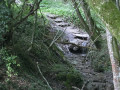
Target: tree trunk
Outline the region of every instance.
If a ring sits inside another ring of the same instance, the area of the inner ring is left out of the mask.
[[[85,0],[82,0],[82,6],[85,16],[88,27],[89,25],[89,30],[94,33],[93,31],[96,27],[96,25],[95,25],[90,13],[90,7],[89,9],[88,5]]]
[[[112,35],[110,34],[109,30],[106,30],[107,38],[108,48],[111,62],[113,75],[113,76],[114,90],[120,90],[120,71],[119,62],[114,54],[114,50],[113,41]],[[114,43],[116,43],[115,41]]]
[[[88,34],[91,35],[91,31],[90,33],[89,28],[88,26],[84,20],[79,10],[78,5],[75,0],[72,0],[74,8],[76,11],[78,17],[81,22],[80,22],[85,29]]]
[[[37,11],[36,9],[35,13],[34,17],[35,16],[34,22],[34,26],[32,34],[31,43],[31,44],[28,50],[29,51],[32,49],[34,41],[36,28],[37,26]],[[40,5],[39,4],[38,0],[35,1],[35,7],[36,5],[35,9],[36,8]]]
[[[92,32],[92,35],[91,36],[93,35],[95,37],[95,39],[97,38],[96,42],[95,42],[95,45],[97,48],[101,49],[101,45],[102,43],[101,43],[102,38],[101,38],[101,35],[100,35],[100,29],[97,27],[93,19],[92,19],[92,16],[91,16],[90,9],[87,3],[86,2],[85,0],[82,0],[82,7],[85,15],[85,18],[86,18],[86,22],[89,28],[90,32]],[[98,38],[97,37],[98,37]]]
[[[83,9],[84,9],[84,12],[86,17],[87,24],[84,20],[79,10],[77,2],[75,0],[72,0],[73,3],[73,5],[75,9],[78,17],[79,19],[80,20],[83,27],[85,28],[86,32],[91,36],[92,41],[95,41],[94,43],[95,43],[95,45],[97,49],[100,49],[101,45],[100,45],[101,36],[99,36],[100,34],[95,31],[96,27],[94,28],[94,21],[92,19],[90,14],[90,10],[88,9],[88,6],[86,5],[88,3],[84,2],[84,0],[83,0]],[[96,40],[96,38],[98,38],[99,37],[100,38],[100,40]],[[95,40],[96,40],[96,41]]]
[[[112,37],[110,33],[111,32],[114,37],[118,40],[119,43],[120,41],[120,12],[116,7],[113,1],[111,0],[86,0],[89,4],[93,10],[95,10],[98,15],[101,19],[105,25],[107,29],[107,31],[106,29],[107,35],[108,47],[111,61],[112,67],[113,76],[114,90],[120,90],[120,72],[119,61],[120,63],[119,58],[120,60],[119,55],[119,54],[114,50],[118,50],[118,48],[117,48],[115,43],[117,42]],[[117,53],[118,55],[114,54]]]
[[[114,56],[119,62],[120,65],[120,57],[118,45],[117,39],[113,36],[112,35],[112,39],[113,37],[112,42],[114,54]],[[119,0],[116,0],[116,6],[118,9],[119,11]]]

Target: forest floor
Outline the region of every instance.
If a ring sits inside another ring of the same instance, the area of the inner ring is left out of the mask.
[[[53,43],[59,39],[60,38],[61,38],[60,41],[66,43],[56,43],[59,48],[63,51],[64,55],[69,62],[82,74],[84,81],[84,83],[83,90],[114,90],[113,88],[112,77],[112,73],[110,72],[98,72],[94,71],[93,66],[92,68],[91,63],[92,61],[88,59],[88,52],[84,52],[84,50],[81,51],[80,47],[75,46],[73,45],[75,44],[79,46],[87,47],[90,46],[91,40],[90,42],[90,37],[85,31],[80,29],[76,27],[71,23],[66,22],[64,18],[61,17],[56,15],[46,13],[46,17],[49,21],[50,22],[51,30],[50,30],[53,35]],[[72,47],[72,51],[70,50],[71,46],[73,46],[75,47]],[[90,48],[94,48],[94,45],[93,47]],[[85,50],[87,50],[86,48]],[[52,46],[52,43],[51,44]]]

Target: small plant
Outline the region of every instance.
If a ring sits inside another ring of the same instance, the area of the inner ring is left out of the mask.
[[[20,65],[19,63],[18,65],[16,58],[17,60],[17,56],[11,55],[9,55],[7,49],[4,48],[0,50],[0,54],[2,57],[2,59],[6,66],[7,71],[6,72],[8,77],[11,77],[13,75],[17,75],[17,72],[15,72],[13,67],[19,67]]]

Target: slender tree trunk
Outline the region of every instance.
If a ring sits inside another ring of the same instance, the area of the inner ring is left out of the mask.
[[[120,90],[120,71],[119,62],[116,57],[114,53],[114,48],[116,48],[116,46],[114,46],[113,45],[113,43],[115,43],[117,42],[113,42],[113,39],[115,38],[112,38],[112,36],[109,31],[110,30],[106,30],[107,38],[108,48],[111,62],[113,75],[113,76],[114,90]],[[117,45],[115,44],[114,44],[114,45]],[[114,41],[115,41],[115,40],[114,39]]]
[[[34,27],[33,29],[31,41],[31,45],[28,50],[29,51],[32,49],[34,41],[35,33],[37,25],[37,11],[36,9],[35,14]],[[37,8],[39,4],[38,5],[38,0],[35,1],[36,7]]]
[[[80,22],[85,29],[88,34],[91,35],[91,31],[90,33],[89,28],[83,18],[79,10],[78,5],[75,0],[72,0],[74,8],[76,11],[78,17],[81,22]]]
[[[112,41],[112,38],[111,34],[115,37],[118,41],[119,43],[120,41],[120,12],[116,7],[113,1],[111,0],[86,0],[93,10],[95,10],[95,11],[101,19],[105,25],[107,29],[107,31],[106,29],[107,35],[108,46],[111,62],[113,74],[113,80],[114,86],[114,90],[120,90],[120,71],[119,62],[120,62],[119,60],[120,58],[115,56],[116,54],[115,49],[118,50],[118,48],[114,48],[117,46],[111,43],[115,43],[114,39],[114,37]],[[110,35],[110,31],[111,33]]]
[[[119,62],[120,65],[120,56],[119,52],[117,39],[113,36],[112,37],[112,42],[114,54],[114,56]],[[118,9],[119,11],[119,0],[116,0],[116,6]]]
[[[82,6],[86,19],[87,24],[89,27],[89,29],[92,33],[92,31],[95,27],[95,25],[90,13],[90,10],[87,3],[86,4],[85,0],[82,0]]]
[[[81,22],[80,22],[83,27],[84,27],[86,31],[91,37],[92,41],[96,40],[95,42],[94,42],[97,49],[100,49],[101,45],[100,46],[100,41],[101,39],[100,38],[102,37],[98,35],[101,35],[95,31],[96,27],[96,25],[94,29],[94,22],[91,17],[90,13],[90,9],[89,11],[87,3],[83,0],[82,7],[83,5],[83,8],[86,18],[87,23],[85,22],[79,10],[77,2],[74,0],[72,0],[74,8],[76,11],[78,17]],[[97,38],[99,37],[100,40],[97,40],[95,39]]]
[[[119,65],[120,63],[120,56],[119,52],[118,43],[115,37],[112,36],[112,41],[113,53],[116,60],[118,60]]]
[[[85,14],[86,22],[88,26],[91,33],[92,32],[92,35],[91,36],[93,35],[95,37],[98,39],[96,41],[95,44],[97,48],[101,49],[101,45],[102,43],[101,43],[102,38],[101,38],[101,35],[100,35],[100,29],[96,25],[93,19],[93,20],[90,12],[90,9],[87,3],[86,2],[85,0],[82,0],[82,7],[85,15]],[[99,37],[98,36],[99,36]],[[98,37],[98,38],[97,37]]]

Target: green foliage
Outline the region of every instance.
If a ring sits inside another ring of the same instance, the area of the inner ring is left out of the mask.
[[[5,4],[1,3],[0,4],[0,43],[4,40],[3,36],[9,31],[9,26],[11,18],[10,17],[10,11],[6,6]]]
[[[3,85],[0,81],[0,90],[7,90],[7,87],[4,83]]]
[[[44,25],[44,21],[41,15],[39,17],[36,26],[37,26],[35,32],[34,41],[32,47],[32,48],[29,52],[28,49],[31,45],[31,39],[34,27],[34,16],[31,15],[31,16],[19,25],[18,27],[14,28],[13,36],[12,38],[13,46],[9,47],[11,48],[10,52],[6,49],[1,49],[1,53],[0,53],[5,64],[7,71],[6,71],[8,76],[12,78],[11,76],[16,74],[17,73],[19,75],[14,77],[16,77],[14,81],[10,80],[4,84],[1,84],[4,88],[7,87],[7,88],[11,87],[15,89],[16,90],[27,90],[25,89],[34,90],[48,90],[48,88],[45,84],[41,78],[37,68],[36,67],[36,62],[38,62],[40,63],[40,67],[43,73],[43,75],[48,78],[48,82],[50,77],[47,77],[53,72],[50,72],[50,69],[54,67],[55,67],[59,70],[53,71],[55,73],[60,71],[59,68],[62,70],[61,72],[62,73],[57,74],[56,79],[57,80],[58,79],[64,83],[68,88],[69,89],[71,89],[71,85],[78,86],[76,87],[81,87],[82,83],[82,80],[80,75],[78,71],[75,70],[68,65],[66,61],[63,60],[64,56],[62,52],[58,49],[56,45],[54,43],[50,48],[49,46],[52,40],[50,39],[48,34],[49,32],[47,28],[49,27],[45,26]],[[51,1],[47,0],[43,0],[43,1],[44,2],[40,5],[45,5],[47,7],[41,7],[42,9],[43,10],[51,12],[59,15],[63,15],[67,16],[69,14],[68,13],[72,15],[72,14],[69,8],[68,10],[67,7],[68,7],[72,8],[67,4],[63,7],[62,6],[63,5],[62,2],[58,0],[59,4],[61,7],[61,8],[54,3],[55,2],[52,3],[53,5],[52,9],[48,8],[52,6],[50,6]],[[18,22],[21,17],[21,14],[18,15],[22,7],[18,7],[14,5],[11,6],[14,7],[14,11],[13,8],[12,9],[13,13],[12,14],[14,18],[16,18],[17,19],[11,22],[15,23]],[[8,16],[5,20],[2,18],[6,15],[3,16],[2,14],[1,20],[6,21],[5,25],[9,26],[9,23],[10,19]],[[28,8],[23,12],[23,16],[22,17],[26,16],[29,11],[29,8]],[[9,27],[1,31],[5,31],[5,33],[9,31]],[[24,85],[19,86],[23,80],[28,83],[24,83]],[[18,67],[21,66],[18,71],[16,72],[14,68]],[[63,71],[61,66],[65,66],[63,68],[67,71]],[[56,6],[57,6],[55,10],[53,12],[53,8]],[[60,65],[60,67],[55,66],[57,65],[56,64]],[[47,3],[49,5],[44,4],[43,3]],[[10,53],[14,53],[16,55],[14,55]],[[18,63],[18,59],[20,63],[19,65]],[[2,87],[2,86],[0,86],[0,90]],[[4,8],[2,7],[3,8],[2,10],[4,11]],[[1,36],[2,38],[2,34],[0,34]],[[63,79],[61,78],[65,78],[65,80]],[[69,68],[68,69],[68,70],[65,69]],[[9,13],[9,8],[8,11]]]
[[[62,4],[64,3],[60,0],[61,1],[56,0],[58,1],[51,0],[47,1],[49,0],[44,0],[41,4],[42,7],[41,8],[43,12],[47,12],[59,15],[64,16],[68,16],[72,15],[72,13],[73,11],[71,6],[69,4],[71,3]]]
[[[54,72],[56,76],[56,79],[59,80],[64,81],[64,85],[70,90],[71,90],[73,85],[74,86],[81,88],[83,83],[82,76],[81,78],[80,72],[79,72],[70,66],[68,66],[64,64],[57,64],[53,66],[51,70],[53,71],[51,72]]]
[[[47,1],[49,0],[44,0],[43,2],[42,0],[41,6],[42,12],[50,13],[62,16],[68,21],[71,22],[77,26],[81,28],[83,28],[80,23],[80,21],[73,7],[72,6],[73,3],[69,1],[67,3],[63,3],[62,0],[58,1],[60,0],[54,1],[55,0],[51,0]],[[104,26],[101,22],[101,21],[93,10],[90,10],[91,14],[92,17],[97,25],[98,28],[102,29],[102,32],[106,32],[103,30]],[[83,10],[81,6],[79,6],[79,11],[80,9],[81,14],[85,21],[86,21],[85,15]]]
[[[120,20],[120,12],[116,7],[116,6],[112,0],[110,0],[106,2],[103,0],[87,0],[87,1],[91,7],[99,16],[102,20],[104,24],[107,28],[112,34],[115,38],[116,36],[116,38],[120,43],[120,37],[119,39],[120,34],[119,36],[120,30],[120,26],[119,28],[120,24],[119,22]]]
[[[100,72],[107,72],[111,70],[110,59],[107,46],[106,41],[103,41],[102,44],[101,48],[102,46],[101,50],[95,51],[89,51],[88,56],[89,60],[91,60],[91,64],[93,69],[95,70],[93,71]]]
[[[98,17],[94,10],[91,10],[91,15],[97,27],[101,29],[101,31],[100,31],[102,34],[105,33],[105,26],[102,21],[99,17],[99,15]]]
[[[16,59],[17,57],[18,56],[10,55],[9,55],[7,50],[4,48],[3,47],[0,51],[0,55],[2,56],[2,60],[5,62],[7,70],[6,72],[9,78],[10,77],[13,75],[17,75],[17,72],[15,72],[13,67],[19,67],[21,65],[19,64],[18,64]]]

